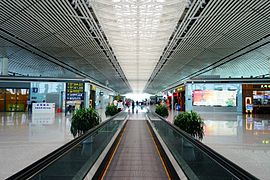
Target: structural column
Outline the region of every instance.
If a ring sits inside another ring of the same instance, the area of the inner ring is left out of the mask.
[[[268,72],[270,77],[270,56],[268,59],[269,66],[267,67],[269,67]]]
[[[1,63],[1,75],[8,75],[8,58],[4,57],[2,57],[1,59],[0,57]]]

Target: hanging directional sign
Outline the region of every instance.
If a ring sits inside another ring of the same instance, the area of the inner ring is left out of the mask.
[[[66,83],[66,100],[71,101],[80,100],[84,100],[84,83]]]

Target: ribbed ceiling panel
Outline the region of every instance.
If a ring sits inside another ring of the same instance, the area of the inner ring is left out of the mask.
[[[107,37],[124,72],[132,88],[134,93],[141,93],[150,76],[170,37],[175,28],[177,23],[187,6],[187,2],[184,0],[136,0],[138,1],[130,0],[101,0],[97,1],[92,1],[93,8]]]
[[[194,76],[208,66],[214,65],[215,62],[221,61],[227,57],[263,38],[268,36],[270,33],[270,1],[266,0],[262,0],[258,1],[250,0],[241,1],[237,0],[231,0],[225,1],[221,0],[211,1],[205,1],[205,2],[197,0],[193,2],[193,4],[185,18],[181,23],[177,31],[174,36],[174,40],[169,43],[167,48],[148,81],[147,87],[144,91],[154,93],[172,84],[190,77],[190,75]],[[259,56],[257,58],[258,67],[263,67],[263,61],[260,61],[261,57]],[[229,70],[227,74],[234,75],[234,70],[235,71],[242,66],[236,66],[233,71]],[[240,72],[245,76],[246,71],[237,70]],[[256,52],[253,56],[258,55]],[[254,56],[252,59],[256,59]]]
[[[36,74],[47,72],[47,69],[52,69],[51,76],[63,75],[63,66],[85,77],[93,79],[103,84],[109,80],[109,86],[122,93],[128,92],[130,90],[125,78],[121,73],[121,69],[115,65],[113,67],[113,62],[109,59],[103,44],[100,43],[101,36],[97,36],[97,34],[93,34],[85,22],[85,19],[90,22],[90,11],[85,12],[87,7],[84,1],[75,8],[69,0],[57,1],[43,1],[39,0],[17,1],[3,0],[0,5],[0,35],[6,38],[15,36],[19,39],[13,39],[12,43],[18,43],[26,49],[14,54],[10,58],[10,71],[19,71],[23,74],[30,74],[27,72],[32,72]],[[0,44],[1,49],[8,52],[17,51],[13,48],[8,48],[4,45]],[[33,52],[45,57],[41,60],[34,55],[32,56],[27,52]],[[57,62],[52,67],[47,59]],[[84,11],[83,15],[79,13]],[[20,70],[19,67],[24,68]],[[62,67],[56,65],[61,65]]]
[[[213,70],[203,74],[204,75],[219,75],[223,78],[228,78],[229,76],[233,78],[238,78],[242,76],[244,77],[248,77],[252,76],[254,77],[269,74],[270,70],[270,55],[269,51],[270,47],[270,43],[259,48],[238,58],[233,61],[227,63],[214,69]]]

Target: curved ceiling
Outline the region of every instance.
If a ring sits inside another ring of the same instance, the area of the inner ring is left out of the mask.
[[[138,1],[130,0],[97,0],[92,2],[93,9],[102,27],[123,70],[132,88],[134,93],[141,93],[145,87],[146,83],[154,69],[156,64],[164,49],[167,43],[187,5],[186,0],[136,0]]]
[[[109,86],[120,93],[126,93],[132,90],[137,93],[143,90],[149,93],[156,93],[170,86],[202,74],[218,74],[223,77],[236,76],[264,75],[269,73],[269,64],[270,12],[270,0],[264,0],[177,0],[68,0],[54,1],[32,0],[25,1],[13,0],[3,0],[0,4],[0,57],[7,57],[9,61],[9,71],[24,75],[64,77],[78,77],[87,78],[105,85],[109,82]],[[248,69],[252,65],[252,70]]]
[[[215,66],[219,62],[229,58],[236,53],[251,46],[256,42],[267,38],[270,34],[270,0],[247,0],[243,1],[235,0],[227,0],[229,1],[218,0],[214,1],[195,1],[180,24],[177,31],[174,35],[173,40],[169,43],[168,47],[164,52],[150,78],[145,89],[146,92],[155,93],[173,84],[178,83],[192,77],[198,75],[207,68],[210,69]],[[227,71],[228,75],[233,75],[233,71]],[[246,73],[242,70],[243,75]]]
[[[8,41],[10,44],[0,43],[0,56],[5,57],[7,52],[14,52],[12,56],[8,56],[10,63],[10,71],[18,71],[23,75],[32,74],[34,75],[47,74],[47,76],[54,76],[63,75],[62,70],[65,69],[74,73],[64,74],[66,76],[80,76],[104,84],[108,82],[110,87],[121,93],[125,93],[130,91],[130,86],[121,68],[104,39],[107,38],[97,28],[95,21],[90,12],[86,12],[89,8],[84,4],[74,7],[71,1],[50,1],[36,0],[22,1],[16,0],[12,1],[8,0],[3,0],[0,4],[0,42]],[[28,53],[33,53],[38,55],[31,55]],[[51,69],[51,72],[45,70]],[[88,28],[93,26],[93,29]]]
[[[257,77],[269,76],[270,72],[270,42],[268,42],[268,43],[258,48],[239,57],[234,60],[222,65],[214,69],[203,74],[201,75],[219,75],[221,79],[222,78],[239,78],[243,76],[244,78]]]

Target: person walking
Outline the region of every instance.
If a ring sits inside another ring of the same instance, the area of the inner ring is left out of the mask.
[[[119,100],[117,104],[118,112],[122,111],[124,106],[123,105],[123,101],[121,100]]]
[[[132,101],[132,113],[134,113],[135,103],[136,102]]]

